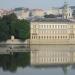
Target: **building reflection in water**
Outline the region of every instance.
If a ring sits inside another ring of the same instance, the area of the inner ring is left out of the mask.
[[[75,46],[73,45],[32,45],[30,46],[31,50],[31,65],[35,66],[38,65],[38,66],[41,65],[58,65],[59,64],[60,65],[73,64],[75,63]]]
[[[31,51],[31,55],[30,53],[31,58],[30,62],[32,67],[39,68],[49,68],[47,67],[54,68],[61,67],[64,73],[64,75],[68,75],[67,74],[68,69],[71,69],[73,64],[75,64],[75,45],[30,45]]]

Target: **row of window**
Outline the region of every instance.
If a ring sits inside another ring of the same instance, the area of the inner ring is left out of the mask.
[[[32,39],[59,39],[68,38],[68,36],[32,36]]]
[[[45,57],[43,56],[48,57],[50,56],[51,57],[65,57],[66,55],[66,57],[70,56],[70,52],[65,52],[67,53],[63,52],[53,52],[47,51],[49,52],[44,51],[46,52],[41,52],[36,54],[36,56],[38,56]]]
[[[47,30],[40,30],[39,33],[43,34],[47,33],[52,34],[61,33],[65,34],[63,33],[67,33],[67,30],[64,30],[60,31],[62,30],[57,31],[51,30],[53,31]]]
[[[75,36],[68,36],[70,37],[66,36],[32,36],[32,39],[64,39],[75,38]]]
[[[38,58],[37,57],[36,62],[40,63],[41,62],[43,63],[48,62],[56,62],[54,63],[58,62],[62,62],[60,63],[65,62],[70,62],[70,58],[62,58],[64,57],[60,58],[61,57],[57,58],[40,58],[42,57]]]
[[[68,26],[66,25],[39,25],[39,28],[46,28],[44,29],[49,28],[59,28],[63,29],[64,28],[68,28]],[[37,25],[33,25],[33,28],[37,28]]]

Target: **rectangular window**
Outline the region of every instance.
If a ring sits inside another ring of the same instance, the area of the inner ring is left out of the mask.
[[[51,28],[51,24],[49,27]]]

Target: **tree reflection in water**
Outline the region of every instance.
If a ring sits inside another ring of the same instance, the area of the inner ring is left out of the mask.
[[[17,68],[20,67],[24,68],[25,67],[29,65],[30,63],[30,53],[28,52],[24,53],[26,52],[22,53],[13,53],[13,55],[9,54],[11,55],[7,54],[4,54],[0,55],[0,67],[2,67],[4,71],[7,71],[8,70],[12,72],[16,72]]]
[[[64,75],[67,75],[67,67],[69,66],[66,66],[62,67],[62,69],[64,73]]]

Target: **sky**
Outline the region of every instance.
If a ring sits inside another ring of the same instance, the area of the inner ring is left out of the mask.
[[[63,6],[64,2],[66,1],[64,0],[0,0],[0,8],[8,8],[6,9],[10,8],[21,7],[34,8],[42,8],[46,9],[52,7],[59,7]],[[72,6],[73,5],[75,5],[75,0],[67,0],[68,4]]]

